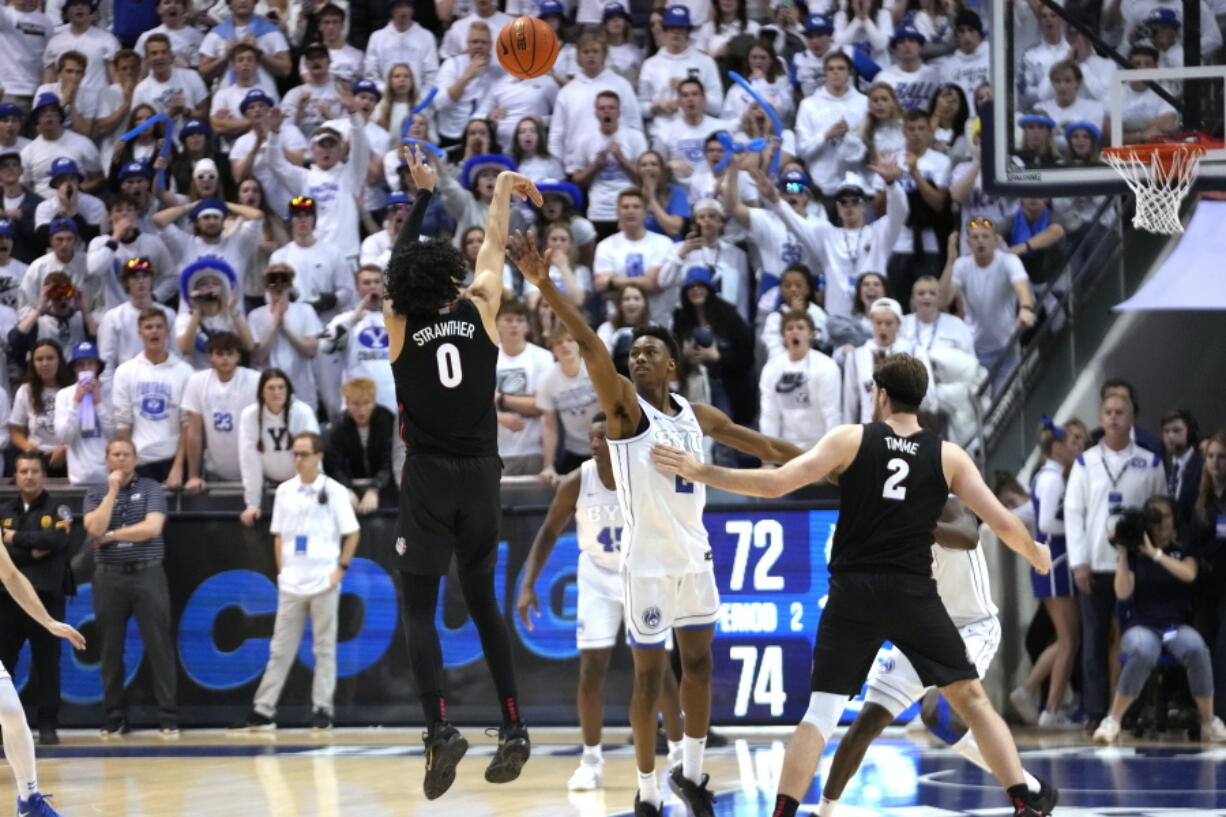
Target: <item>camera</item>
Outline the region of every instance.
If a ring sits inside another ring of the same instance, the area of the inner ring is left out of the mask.
[[[1115,529],[1114,535],[1110,540],[1113,545],[1121,546],[1131,553],[1139,553],[1148,526],[1161,521],[1162,517],[1160,512],[1152,508],[1144,508],[1116,506],[1110,511],[1119,516]]]

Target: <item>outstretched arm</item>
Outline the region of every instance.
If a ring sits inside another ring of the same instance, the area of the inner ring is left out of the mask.
[[[665,472],[676,474],[690,481],[698,481],[719,489],[758,497],[777,497],[819,480],[846,467],[854,459],[862,437],[862,427],[857,425],[844,425],[835,429],[822,438],[815,447],[777,469],[731,469],[700,463],[688,452],[659,444],[652,449],[652,460]]]
[[[543,198],[533,182],[521,174],[505,171],[498,175],[485,227],[485,237],[476,259],[476,270],[473,284],[469,290],[469,295],[477,304],[492,338],[498,335],[493,331],[494,321],[502,301],[503,270],[509,233],[509,221],[512,193],[526,200],[530,198],[539,209],[543,204]]]
[[[972,550],[978,546],[978,529],[973,515],[969,513],[962,502],[955,497],[949,497],[938,519],[934,538],[937,544],[947,549]]]
[[[769,463],[783,464],[801,456],[804,452],[798,447],[784,440],[769,436],[757,431],[735,423],[719,409],[705,404],[691,404],[696,416],[705,434],[724,444]]]
[[[85,641],[82,635],[72,627],[53,618],[46,609],[30,582],[15,566],[6,548],[0,547],[0,580],[10,595],[28,615],[55,636],[68,639],[75,649],[81,650],[85,648]]]
[[[392,275],[403,266],[392,262],[419,242],[422,223],[433,193],[436,179],[433,168],[418,156],[414,147],[405,152],[417,190],[407,219],[401,228],[391,252],[385,275]],[[404,316],[396,311],[390,298],[383,298],[382,309],[389,337],[389,354],[392,361],[397,359],[402,348],[407,324]]]
[[[575,512],[580,488],[581,472],[577,468],[560,482],[543,524],[537,533],[525,562],[519,586],[516,605],[519,615],[526,629],[533,630],[532,615],[539,615],[539,606],[535,589],[535,585],[567,522]]]
[[[942,460],[949,488],[957,496],[977,515],[992,528],[1005,544],[1024,558],[1041,574],[1046,574],[1050,569],[1051,563],[1050,552],[1046,546],[1035,543],[1021,520],[1014,514],[1003,506],[987,486],[971,459],[960,447],[947,443],[942,443]]]
[[[621,439],[634,435],[641,420],[641,413],[633,384],[618,373],[607,348],[572,301],[559,291],[549,276],[551,250],[541,254],[537,249],[534,238],[518,231],[512,240],[512,258],[526,280],[535,285],[577,342],[602,408],[608,417],[610,439]]]

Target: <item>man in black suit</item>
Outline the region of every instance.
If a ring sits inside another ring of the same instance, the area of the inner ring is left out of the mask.
[[[1192,517],[1200,484],[1204,461],[1203,455],[1197,450],[1198,436],[1198,423],[1188,409],[1177,408],[1168,411],[1162,418],[1161,429],[1168,486],[1168,494],[1175,502],[1178,514],[1178,523],[1185,526]]]

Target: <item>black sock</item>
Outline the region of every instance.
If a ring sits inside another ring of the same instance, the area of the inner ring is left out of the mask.
[[[1007,793],[1011,800],[1014,804],[1021,803],[1029,803],[1032,797],[1031,793],[1025,782],[1012,786],[1007,789]]]
[[[401,573],[403,616],[407,639],[411,667],[429,734],[433,735],[440,724],[447,719],[442,686],[443,658],[435,618],[439,593],[440,577]]]
[[[498,694],[504,727],[522,720],[518,706],[509,632],[504,618],[499,609],[495,592],[493,573],[469,574],[461,572],[460,582],[468,612],[478,631],[483,652]]]
[[[799,801],[792,797],[782,794],[777,794],[776,803],[771,817],[795,817],[799,806]]]

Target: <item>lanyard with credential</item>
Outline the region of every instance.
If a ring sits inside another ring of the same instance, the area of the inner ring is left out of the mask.
[[[1131,464],[1132,459],[1130,455],[1118,473],[1113,475],[1106,461],[1105,453],[1101,459],[1103,467],[1110,481],[1113,492],[1118,486],[1118,484]]]

